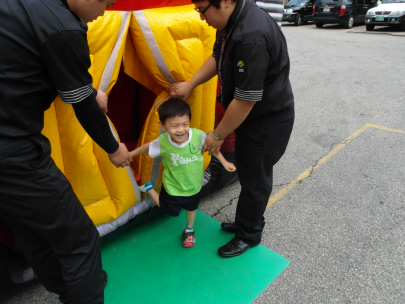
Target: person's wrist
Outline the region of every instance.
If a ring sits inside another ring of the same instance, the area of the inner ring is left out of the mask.
[[[187,84],[191,90],[191,91],[193,90],[198,86],[200,85],[194,80],[192,79],[188,80],[190,81],[186,81]]]
[[[224,140],[223,136],[222,138],[221,135],[215,130],[213,130],[212,134],[215,140]]]
[[[117,146],[115,147],[118,147],[114,150],[115,151],[110,153],[108,152],[107,151],[108,154],[112,156],[112,155],[116,154],[119,150],[120,146],[120,143],[118,142],[116,142]]]

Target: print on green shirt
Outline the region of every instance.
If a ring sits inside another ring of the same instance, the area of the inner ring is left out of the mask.
[[[190,152],[190,153],[195,154],[201,151],[202,149],[202,148],[201,144],[194,144],[190,142],[189,144]]]

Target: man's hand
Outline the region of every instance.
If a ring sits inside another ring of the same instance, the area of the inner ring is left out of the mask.
[[[103,92],[104,91],[97,90],[97,92],[96,99],[99,105],[103,112],[107,114],[108,112],[108,95]]]
[[[216,155],[220,150],[220,148],[224,141],[223,139],[217,140],[212,136],[213,131],[210,131],[207,135],[207,137],[203,146],[201,153],[202,155],[207,151],[211,154]]]
[[[192,84],[191,86],[189,82],[177,82],[179,83],[174,83],[170,85],[169,86],[170,96],[180,98],[186,101],[189,97],[190,96],[193,89]]]
[[[118,168],[122,168],[126,166],[129,166],[132,161],[132,159],[129,152],[128,151],[126,145],[123,143],[119,143],[119,147],[117,151],[112,154],[109,154],[109,158],[112,163]]]

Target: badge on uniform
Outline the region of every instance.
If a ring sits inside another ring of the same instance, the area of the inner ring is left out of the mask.
[[[190,143],[189,142],[190,153],[195,154],[202,150],[202,145],[200,144],[194,145]]]
[[[243,72],[245,71],[244,67],[246,66],[243,60],[238,60],[237,65],[238,68],[239,66],[239,72]]]

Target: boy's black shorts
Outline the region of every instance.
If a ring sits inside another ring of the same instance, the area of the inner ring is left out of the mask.
[[[197,210],[201,199],[201,191],[196,194],[192,196],[173,196],[167,193],[165,189],[163,183],[162,186],[159,198],[160,209],[170,215],[176,217],[180,214],[181,208],[191,211]]]

